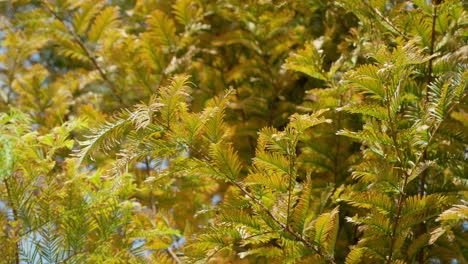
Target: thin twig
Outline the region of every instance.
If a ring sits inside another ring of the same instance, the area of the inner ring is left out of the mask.
[[[404,171],[404,181],[398,199],[396,216],[395,214],[390,240],[390,244],[388,257],[387,264],[391,262],[394,250],[394,246],[396,234],[396,231],[398,227],[401,213],[403,205],[406,195],[406,188],[410,174]],[[403,167],[404,163],[403,157],[398,144],[396,127],[395,126],[396,121],[392,117],[390,106],[391,102],[389,101],[391,100],[388,86],[385,90],[386,94],[386,102],[387,114],[389,119],[391,138],[393,142],[394,148],[401,167]],[[396,178],[400,179],[400,169]]]
[[[435,38],[436,33],[435,30],[437,15],[437,5],[434,5],[434,12],[432,16],[431,40],[430,47],[430,55],[431,57],[428,63],[427,83],[426,94],[426,104],[429,100],[428,86],[432,79],[433,65],[434,56],[433,58],[432,55],[434,54]]]
[[[166,250],[169,254],[174,260],[175,261],[178,263],[182,263],[182,262],[177,256],[170,248],[166,248]]]
[[[291,201],[293,190],[294,190],[293,181],[295,182],[295,171],[294,167],[296,160],[296,153],[297,135],[293,143],[294,148],[291,148],[287,151],[289,151],[289,163],[288,188],[287,211],[286,224],[286,226],[289,226],[290,215],[291,205]]]
[[[323,258],[328,261],[328,263],[334,264],[335,263],[334,259],[327,255],[323,253],[320,249],[316,247],[309,241],[304,238],[300,235],[298,234],[288,226],[283,223],[278,219],[264,206],[262,202],[255,197],[240,184],[241,183],[235,182],[230,182],[239,189],[247,196],[256,204],[275,222],[283,229],[295,237],[296,240],[301,242],[307,246],[310,249]]]
[[[94,56],[93,56],[91,52],[86,46],[78,35],[64,22],[56,12],[43,1],[41,3],[48,11],[50,13],[61,23],[70,35],[71,35],[73,39],[80,47],[85,53],[86,57],[90,60],[94,67],[99,73],[102,79],[108,84],[112,91],[112,95],[118,100],[122,107],[126,106],[122,98],[119,94],[118,90],[114,83],[109,79],[106,73],[98,63]]]
[[[250,133],[247,136],[248,141],[250,150],[249,152],[253,155],[255,154],[255,146],[254,139]],[[247,119],[248,121],[247,115],[243,107],[240,108],[241,117],[243,125],[245,125],[247,128]],[[240,102],[239,92],[235,91],[237,92],[235,94],[236,100]]]
[[[362,1],[363,4],[376,15],[384,22],[388,25],[400,35],[406,40],[410,39],[409,38],[390,21],[383,15],[382,15],[380,11],[373,7],[366,1]]]
[[[435,3],[433,7],[432,22],[431,36],[430,51],[430,55],[431,57],[428,63],[428,67],[426,84],[425,105],[429,105],[429,85],[432,81],[433,61],[434,58],[431,56],[434,54],[435,38],[435,28],[437,16],[437,3]],[[428,171],[424,170],[421,176],[420,185],[420,196],[425,195],[425,188],[427,172]],[[425,260],[424,259],[424,247],[419,250],[418,255],[418,260],[419,264],[424,264]],[[419,224],[419,233],[422,234],[426,231],[426,227],[424,223]],[[423,153],[423,160],[427,160],[427,147]]]
[[[434,138],[442,123],[440,120],[434,128],[424,148],[414,164],[418,165],[419,164],[421,163],[424,157],[424,154],[427,150],[430,144]],[[393,242],[395,238],[396,232],[395,232],[399,224],[399,213],[401,213],[401,208],[397,213],[396,221],[394,225],[392,233],[392,238],[391,236],[392,241],[390,250],[389,259],[387,260],[387,264],[391,263],[391,260],[393,248]],[[401,198],[405,196],[405,191],[409,175],[412,175],[417,166],[416,166],[409,172],[404,174],[406,174],[406,175],[404,183],[402,188],[402,192],[400,194],[400,198]],[[446,113],[450,113],[455,107],[458,104],[453,104],[447,111]],[[398,205],[401,207],[403,202],[401,199],[399,199]],[[465,95],[461,95],[463,96],[459,100],[462,101]]]
[[[261,201],[254,196],[243,186],[238,182],[233,179],[229,179],[229,182],[240,190],[256,204],[260,207],[263,212],[265,213],[284,230],[293,236],[298,241],[302,242],[305,246],[313,251],[321,257],[325,259],[329,264],[336,264],[333,258],[327,254],[324,254],[319,248],[315,246],[309,241],[304,238],[274,216],[271,211],[266,208]],[[212,159],[200,151],[199,149],[192,146],[188,143],[184,143],[188,146],[188,148],[198,154],[201,158],[207,162],[213,161]],[[155,119],[156,122],[168,131],[172,133],[172,129],[164,124],[160,120]]]
[[[13,221],[16,221],[18,218],[18,212],[16,208],[15,204],[12,199],[11,191],[8,183],[8,179],[5,179],[4,182],[5,186],[7,191],[8,201],[10,204],[13,214]],[[15,263],[18,264],[20,263],[20,259],[19,254],[20,247],[19,242],[15,242],[16,249],[15,250]],[[16,230],[13,230],[15,234],[16,234]]]
[[[64,259],[62,259],[62,260],[57,263],[59,264],[64,264],[71,259],[76,256],[85,252],[81,251],[77,251],[75,252]]]
[[[333,187],[336,187],[338,183],[338,172],[339,172],[338,168],[339,158],[341,143],[340,138],[341,140],[341,136],[339,136],[335,135],[335,154],[333,160],[333,166],[334,164],[333,171],[333,179],[335,186]],[[339,111],[337,115],[337,127],[336,131],[339,131],[341,128],[342,115],[342,111]],[[342,105],[343,95],[340,95],[339,100],[339,106],[337,107],[342,107]]]

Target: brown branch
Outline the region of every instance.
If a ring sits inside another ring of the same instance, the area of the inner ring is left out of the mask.
[[[99,73],[101,77],[109,86],[112,91],[112,95],[118,100],[122,107],[126,107],[126,105],[122,98],[119,94],[118,90],[116,86],[108,77],[106,73],[98,63],[97,61],[85,44],[73,29],[68,26],[64,21],[48,4],[41,0],[40,2],[47,10],[50,13],[62,24],[67,31],[72,37],[73,39],[80,47],[85,53],[86,57],[90,60],[94,67]]]
[[[313,251],[321,257],[331,264],[335,264],[334,258],[328,255],[329,254],[324,254],[319,248],[315,246],[309,241],[304,238],[274,216],[273,213],[264,206],[263,203],[254,196],[244,187],[238,182],[233,179],[228,179],[230,183],[236,187],[241,191],[248,197],[256,204],[260,207],[263,212],[265,213],[284,230],[293,236],[298,241],[302,242],[305,246]],[[189,149],[197,153],[201,158],[207,162],[213,161],[212,159],[203,153],[197,148],[194,148],[190,143],[185,142]],[[172,129],[164,124],[160,120],[155,119],[156,122],[168,131],[172,133],[173,131]]]
[[[406,188],[410,174],[404,171],[404,181],[398,199],[396,216],[395,214],[390,240],[390,244],[388,256],[387,264],[390,264],[392,259],[395,240],[396,235],[396,231],[398,227],[401,213],[403,205],[406,195]],[[388,92],[388,88],[384,90],[386,91],[386,96],[387,112],[389,120],[391,137],[393,142],[394,148],[401,167],[403,167],[404,163],[403,157],[400,151],[398,142],[396,136],[395,120],[391,117],[390,108],[390,96]],[[397,178],[400,179],[400,171]]]
[[[405,180],[402,188],[402,192],[400,193],[400,197],[404,196],[408,178],[413,172],[416,167],[424,158],[424,153],[428,151],[427,150],[430,144],[434,138],[442,123],[440,120],[434,128],[424,148],[414,164],[415,164],[415,166],[410,172],[406,173]],[[395,232],[399,224],[399,215],[401,212],[401,208],[397,208],[399,209],[397,213],[396,221],[393,228],[391,240],[394,241],[396,232]],[[387,261],[387,264],[391,263],[391,260],[393,248],[393,243],[391,243],[389,258]],[[447,111],[446,113],[450,113],[455,107],[458,104],[453,104]],[[402,199],[399,199],[398,203],[399,207],[402,207],[403,203]],[[463,96],[459,100],[462,101],[465,95],[461,95]]]
[[[323,253],[320,249],[315,246],[309,241],[304,238],[293,230],[288,226],[283,223],[278,219],[264,206],[262,202],[255,197],[240,184],[240,183],[232,181],[231,183],[239,189],[247,196],[256,204],[275,222],[283,229],[295,237],[296,240],[302,242],[307,247],[323,258],[329,263],[333,264],[335,263],[334,259],[330,256]]]
[[[152,188],[150,188],[149,193],[149,202],[150,206],[153,216],[157,215],[156,214],[156,208],[155,204],[154,195]],[[146,157],[145,160],[145,172],[148,178],[149,176],[150,178],[150,173],[151,169],[150,166],[150,161],[148,157]]]
[[[334,134],[335,140],[335,154],[333,158],[333,166],[334,164],[333,173],[333,180],[335,185],[334,187],[334,191],[338,183],[338,175],[339,169],[338,171],[339,156],[341,144],[341,136],[335,135]],[[337,123],[337,127],[336,131],[340,130],[341,128],[342,117],[342,113],[340,110],[338,113],[337,120],[336,125]],[[342,107],[343,95],[340,95],[339,102],[339,107]]]
[[[399,196],[397,206],[397,212],[394,218],[394,221],[392,229],[390,245],[388,259],[386,264],[390,264],[392,261],[393,252],[396,234],[396,231],[398,227],[404,200],[405,200],[406,194],[406,187],[408,182],[409,176],[409,174],[405,173],[404,183],[403,184],[402,189]]]
[[[13,213],[13,221],[16,221],[18,218],[18,212],[12,198],[11,191],[8,183],[8,179],[5,179],[4,182],[7,192],[8,199]],[[20,247],[19,242],[15,242],[16,249],[15,250],[15,264],[19,264],[20,262],[19,251]],[[15,234],[16,234],[16,230],[13,230]]]
[[[431,35],[430,52],[430,56],[434,55],[435,37],[435,28],[437,16],[437,3],[434,3],[433,7],[432,22]],[[426,79],[427,77],[426,85],[425,104],[428,105],[429,101],[429,85],[432,81],[433,69],[433,57],[431,57],[428,63],[428,69]],[[420,185],[420,196],[425,195],[425,186],[427,173],[425,169],[421,176]],[[424,259],[424,248],[421,248],[418,253],[418,260],[419,264],[424,264],[425,260]],[[424,223],[419,224],[419,233],[422,234],[426,232],[426,227]],[[427,160],[427,147],[423,153],[423,160]]]
[[[400,30],[387,18],[378,10],[370,5],[370,4],[366,2],[365,0],[361,2],[371,11],[394,30],[401,36],[406,40],[410,39]]]
[[[291,207],[291,201],[293,190],[294,190],[293,181],[295,182],[296,180],[295,174],[296,174],[294,167],[294,166],[296,162],[296,154],[297,134],[293,144],[291,144],[295,147],[288,150],[289,154],[289,163],[288,188],[287,211],[286,224],[289,228],[290,213]]]
[[[435,30],[437,15],[437,5],[434,5],[434,11],[432,17],[431,39],[430,48],[430,55],[431,57],[428,63],[427,83],[428,86],[432,80],[433,64],[434,57],[431,56],[434,54],[435,38],[436,33]],[[429,99],[428,87],[427,85],[426,92],[426,103],[427,103]]]
[[[58,264],[64,264],[71,259],[76,256],[80,254],[84,253],[84,251],[78,251],[74,253],[65,258],[58,262]]]
[[[182,262],[177,256],[170,248],[166,248],[166,250],[169,254],[174,260],[174,261],[178,263],[182,263]]]
[[[254,139],[251,134],[248,134],[247,137],[250,149],[251,156],[255,154],[255,146]],[[248,120],[247,115],[243,107],[240,108],[241,117],[243,125],[247,127],[248,126],[247,123]],[[241,102],[240,101],[239,92],[237,91],[236,90],[235,94],[237,101]]]

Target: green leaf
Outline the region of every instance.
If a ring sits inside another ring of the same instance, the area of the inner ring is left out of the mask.
[[[175,45],[176,41],[176,28],[174,23],[172,19],[171,19],[165,14],[161,10],[157,10],[152,13],[147,21],[151,31],[152,35],[157,43],[167,48],[171,48]]]
[[[285,174],[285,175],[289,175],[290,171],[289,165],[290,166],[288,159],[283,155],[273,153],[261,152],[263,153],[258,153],[256,157],[254,159],[254,164],[259,168],[261,168],[267,171],[272,171]]]
[[[330,213],[325,213],[320,215],[315,221],[315,234],[314,241],[322,248],[331,256],[335,255],[334,254],[334,250],[338,233],[339,225],[339,207],[335,207]]]
[[[375,65],[364,65],[359,67],[356,71],[352,71],[348,79],[351,88],[353,88],[365,94],[369,94],[371,98],[374,98],[383,101],[386,96],[384,85],[384,79],[380,76],[378,72],[381,69]]]
[[[356,193],[349,198],[343,199],[352,205],[359,208],[363,208],[376,210],[380,213],[386,215],[390,215],[393,211],[393,203],[391,199],[384,193],[367,192],[365,193]]]
[[[354,104],[345,106],[338,109],[339,110],[343,110],[352,113],[358,114],[362,114],[368,116],[374,117],[381,120],[388,120],[387,110],[381,105],[370,103],[366,103],[368,104]]]
[[[159,110],[163,123],[167,128],[171,127],[173,122],[178,118],[178,114],[182,111],[185,112],[186,104],[186,100],[188,96],[187,92],[188,88],[189,90],[188,83],[189,76],[185,75],[179,75],[173,77],[169,85],[160,89],[160,97],[158,102],[157,102],[160,107]]]
[[[241,165],[237,154],[231,145],[227,145],[220,143],[218,144],[212,144],[210,148],[210,157],[212,157],[215,163],[218,170],[225,175],[225,177],[231,181],[236,181],[239,176],[241,169]]]
[[[80,12],[76,12],[74,17],[73,20],[73,24],[76,31],[79,35],[80,35],[84,34],[89,27],[90,27],[91,21],[99,12],[101,9],[103,5],[102,1],[98,0],[94,1],[89,1],[85,3],[80,6]]]
[[[373,251],[366,247],[354,247],[348,254],[345,261],[345,264],[358,264],[362,263],[362,259],[365,257],[370,257],[376,254]]]
[[[306,74],[313,78],[322,80],[327,81],[326,73],[322,69],[323,59],[319,52],[312,43],[307,43],[304,49],[300,50],[296,53],[292,54],[286,61],[283,67],[292,70],[301,72]]]
[[[79,157],[79,164],[83,162],[88,156],[92,156],[97,150],[109,151],[120,142],[122,138],[131,124],[131,121],[124,115],[116,118],[112,121],[107,121],[99,127],[91,130],[91,135],[87,136],[87,140],[81,141],[80,144],[82,148],[79,151],[76,155]]]
[[[182,25],[186,26],[190,24],[194,18],[200,15],[201,11],[197,6],[196,2],[192,0],[178,0],[174,3],[173,8],[173,12],[176,18]]]
[[[88,37],[90,41],[96,42],[102,37],[103,33],[113,28],[117,27],[119,20],[118,22],[119,14],[119,8],[117,7],[106,7],[96,18],[90,29],[88,33]]]

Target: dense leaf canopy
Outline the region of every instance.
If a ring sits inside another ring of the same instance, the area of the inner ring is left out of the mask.
[[[467,148],[468,15],[464,1],[455,0],[99,0],[0,0],[0,263],[159,263],[394,263],[468,263],[468,196]]]

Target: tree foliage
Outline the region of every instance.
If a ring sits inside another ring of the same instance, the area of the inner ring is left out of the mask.
[[[460,1],[338,0],[291,1],[209,0],[16,0],[0,2],[0,258],[6,263],[417,263],[467,263],[467,121],[466,92],[468,76],[467,16],[466,5]]]

